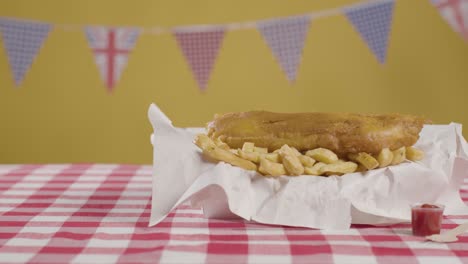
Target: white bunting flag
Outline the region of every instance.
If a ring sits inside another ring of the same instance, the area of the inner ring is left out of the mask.
[[[310,18],[306,16],[300,17],[293,17],[282,19],[277,19],[258,22],[257,26],[267,44],[278,61],[290,82],[294,82],[296,80],[297,72],[302,56],[303,48],[310,24]]]
[[[388,43],[389,35],[391,27],[394,8],[394,1],[386,1],[388,2],[372,3],[362,7],[345,9],[345,14],[376,57],[380,63],[384,64],[386,62]]]

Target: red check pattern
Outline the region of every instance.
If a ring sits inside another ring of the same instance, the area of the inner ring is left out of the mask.
[[[435,244],[411,235],[410,224],[399,224],[388,227],[356,226],[346,231],[328,231],[265,225],[241,221],[205,219],[200,210],[183,205],[176,209],[161,223],[153,227],[148,227],[151,202],[151,166],[91,164],[72,164],[68,165],[0,165],[0,263],[189,263],[468,263],[468,235],[461,236],[459,242],[448,244]],[[466,216],[451,216],[444,219],[443,228],[448,229],[468,220]],[[461,191],[463,199],[468,202],[468,184]]]

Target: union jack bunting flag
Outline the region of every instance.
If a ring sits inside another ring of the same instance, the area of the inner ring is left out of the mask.
[[[139,30],[135,28],[119,28],[97,27],[86,27],[86,34],[90,47],[94,53],[95,61],[99,69],[102,78],[110,93],[121,76],[122,72],[126,66],[130,52],[131,52],[139,35]]]
[[[454,31],[458,33],[463,37],[465,41],[468,41],[468,0],[431,0],[432,4],[438,9],[440,14],[451,27]]]

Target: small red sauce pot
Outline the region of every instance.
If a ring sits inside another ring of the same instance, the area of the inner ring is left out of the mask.
[[[422,203],[418,203],[411,206],[412,214],[411,220],[412,222],[412,229],[413,235],[418,236],[427,236],[435,234],[440,234],[440,232],[444,207],[443,205],[435,204]]]

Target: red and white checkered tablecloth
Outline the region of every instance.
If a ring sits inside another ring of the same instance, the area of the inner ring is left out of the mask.
[[[411,236],[410,224],[400,224],[389,227],[355,226],[347,231],[326,231],[256,224],[243,221],[208,220],[203,218],[201,211],[183,205],[170,214],[163,222],[153,227],[147,227],[150,215],[151,179],[151,166],[88,164],[73,164],[69,165],[0,165],[0,263],[175,263],[468,263],[468,235],[461,236],[458,242],[449,244],[426,243],[422,238]],[[467,220],[468,217],[452,216],[444,219],[443,228],[447,229]],[[462,190],[463,199],[468,202],[468,191]]]

